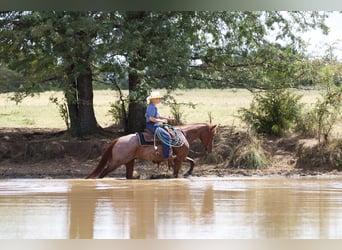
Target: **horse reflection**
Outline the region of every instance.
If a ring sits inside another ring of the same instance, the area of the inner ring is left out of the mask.
[[[144,239],[167,238],[171,235],[176,235],[180,233],[174,230],[179,225],[191,225],[212,224],[211,218],[215,217],[213,189],[211,185],[206,186],[204,192],[196,192],[192,193],[189,183],[168,181],[164,182],[148,182],[144,181],[130,182],[90,182],[75,181],[70,189],[69,202],[69,214],[70,218],[69,231],[69,239],[113,238],[126,239]]]
[[[85,186],[83,182],[76,182],[75,180],[72,184],[68,198],[69,200],[69,212],[70,216],[69,233],[69,239],[94,239],[94,221],[96,206],[97,201],[98,197],[96,197],[97,192],[92,192],[95,188],[95,183],[86,183],[91,186]]]

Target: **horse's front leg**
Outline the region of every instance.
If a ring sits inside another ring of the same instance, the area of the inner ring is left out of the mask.
[[[178,178],[179,170],[180,172],[181,165],[184,160],[185,159],[179,159],[178,157],[174,160],[173,171],[174,178]]]
[[[190,167],[188,171],[182,176],[187,177],[193,174],[192,173],[192,172],[195,164],[193,159],[189,157],[186,157],[185,161],[190,163]]]

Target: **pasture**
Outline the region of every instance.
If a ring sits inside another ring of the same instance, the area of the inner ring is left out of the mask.
[[[190,90],[176,90],[173,95],[178,103],[194,103],[195,109],[188,106],[181,106],[182,121],[186,123],[201,122],[207,122],[211,119],[213,123],[224,126],[228,125],[243,126],[238,116],[238,110],[243,107],[248,107],[252,99],[253,95],[248,90],[242,89],[192,89]],[[50,92],[41,93],[33,97],[28,97],[18,104],[8,98],[14,93],[4,94],[0,94],[0,127],[51,128],[65,129],[64,120],[60,117],[57,106],[48,99],[52,96],[58,97],[60,101],[63,97],[62,92]],[[113,123],[112,117],[109,113],[110,105],[120,98],[117,91],[111,90],[94,90],[94,108],[96,117],[99,124],[103,127],[111,126]],[[301,100],[309,105],[315,102],[320,95],[319,90],[294,90],[303,96]],[[158,107],[160,113],[164,116],[171,116],[171,111],[169,106],[161,103]],[[159,90],[164,94],[166,90]],[[124,90],[124,94],[129,93]]]

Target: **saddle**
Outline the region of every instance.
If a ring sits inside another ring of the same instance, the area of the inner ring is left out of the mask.
[[[145,129],[144,132],[138,132],[136,133],[140,143],[140,145],[154,145],[154,141],[155,139],[157,144],[158,144],[162,143],[161,142],[158,137],[155,137],[153,132],[147,129]]]
[[[158,145],[162,143],[160,139],[156,136],[153,135],[155,134],[151,131],[147,129],[145,129],[144,132],[138,132],[136,133],[138,137],[141,146],[142,145],[154,145],[154,139],[157,146]],[[168,131],[170,134],[172,139],[173,137],[174,139],[175,135],[172,131]]]
[[[159,136],[155,136],[153,132],[147,129],[146,128],[144,132],[138,132],[136,133],[139,140],[140,145],[159,145],[163,142],[157,137]],[[182,132],[180,131],[177,132],[176,130],[167,130],[169,133],[171,137],[172,142],[171,143],[172,147],[174,147],[177,145],[182,145],[185,143],[187,143],[187,141]]]

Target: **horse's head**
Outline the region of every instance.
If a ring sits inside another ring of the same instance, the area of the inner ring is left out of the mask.
[[[205,146],[205,148],[208,153],[212,152],[214,137],[214,136],[216,133],[216,129],[217,125],[208,125],[205,130],[204,130],[200,133],[200,137],[199,138],[204,146]]]

